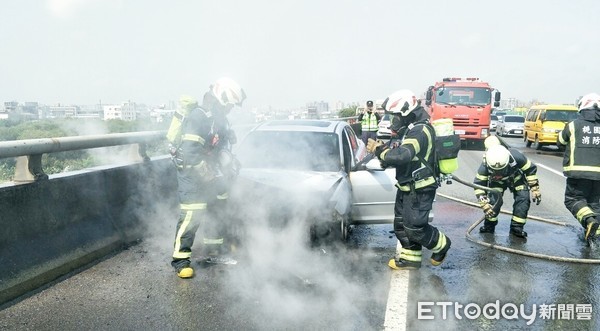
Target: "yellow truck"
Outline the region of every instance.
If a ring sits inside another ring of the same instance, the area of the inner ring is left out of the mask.
[[[526,114],[525,119],[523,136],[527,147],[535,147],[538,151],[544,146],[558,146],[557,141],[558,133],[563,130],[566,124],[578,117],[578,111],[577,107],[570,105],[547,104],[545,105],[536,105],[531,107]]]

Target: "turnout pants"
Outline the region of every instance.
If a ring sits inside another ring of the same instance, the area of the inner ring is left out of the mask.
[[[200,227],[203,243],[208,253],[221,252],[227,227],[226,203],[228,196],[226,183],[223,177],[217,177],[207,180],[200,176],[194,168],[186,168],[178,170],[178,189],[180,205],[180,213],[176,229],[173,256],[173,260],[190,259],[196,233]]]
[[[433,249],[437,245],[441,232],[436,228],[428,223],[429,218],[429,214],[433,206],[433,202],[436,192],[435,188],[425,188],[425,189],[409,192],[398,190],[396,195],[395,206],[394,232],[401,245],[404,250],[416,251],[420,251],[423,246],[429,249]],[[407,258],[402,256],[400,258]]]
[[[510,191],[513,193],[512,220],[518,223],[525,224],[526,222],[531,203],[530,198],[530,191],[523,186]],[[486,217],[486,220],[493,222],[497,222],[497,217],[503,205],[503,197],[506,187],[493,187],[497,193],[493,194],[489,193],[490,200],[490,204],[494,206],[494,215],[491,217]]]
[[[586,218],[593,217],[600,215],[600,181],[585,179],[571,178],[567,178],[564,201],[566,207],[577,219],[586,228]]]

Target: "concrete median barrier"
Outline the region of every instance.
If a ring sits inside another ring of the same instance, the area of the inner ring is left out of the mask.
[[[52,176],[47,180],[25,184],[0,186],[0,305],[40,287],[143,238],[146,227],[144,215],[151,215],[155,208],[164,208],[164,204],[175,204],[171,197],[176,198],[176,184],[175,173],[167,157],[148,162],[116,167],[106,167]]]

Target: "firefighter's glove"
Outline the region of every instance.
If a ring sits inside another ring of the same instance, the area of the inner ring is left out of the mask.
[[[172,161],[173,161],[177,168],[181,169],[184,167],[184,163],[183,154],[180,148],[175,147],[174,145],[170,144],[169,147],[169,152],[171,156]]]
[[[177,154],[178,148],[173,145],[174,144],[169,144],[169,152],[171,156],[175,156]]]
[[[541,201],[541,194],[540,190],[539,185],[534,185],[536,186],[531,186],[530,189],[532,201],[536,203],[536,205],[539,205]]]
[[[494,213],[492,205],[491,205],[488,197],[486,196],[488,195],[483,195],[479,197],[479,203],[484,212],[485,216],[490,218],[494,216]]]
[[[375,140],[370,138],[368,139],[367,148],[368,152],[375,154],[378,158],[379,158],[382,152],[389,148],[384,142],[380,140]]]

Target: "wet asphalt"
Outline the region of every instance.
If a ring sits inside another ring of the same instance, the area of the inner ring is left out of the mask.
[[[208,265],[195,258],[196,277],[188,280],[178,279],[169,263],[174,220],[164,220],[153,235],[141,242],[54,282],[47,287],[0,307],[0,330],[372,330],[382,330],[392,271],[385,265],[395,251],[396,241],[390,233],[391,225],[363,225],[354,227],[348,243],[305,248],[284,233],[267,233],[238,249],[238,265]],[[483,216],[477,208],[438,196],[434,208],[434,223],[452,239],[452,248],[445,262],[437,268],[426,263],[430,254],[425,250],[423,268],[409,272],[407,323],[409,330],[430,330],[443,328],[449,330],[596,330],[600,328],[597,321],[600,293],[598,263],[559,262],[500,251],[466,239],[466,230]],[[561,154],[551,149],[538,151],[528,148],[517,138],[506,138],[510,144],[522,150],[534,162],[541,164],[538,171],[543,198],[540,206],[532,205],[530,215],[562,222],[564,226],[529,220],[525,228],[529,235],[526,241],[508,235],[510,215],[501,215],[495,234],[482,235],[475,229],[471,234],[473,239],[522,251],[578,259],[600,259],[600,245],[588,246],[582,239],[582,229],[563,206],[564,178],[560,177]],[[456,174],[460,179],[471,181],[481,157],[482,151],[465,150],[460,152],[460,167]],[[474,203],[473,189],[456,182],[441,187],[438,193]],[[511,209],[512,199],[507,191],[503,209]]]

